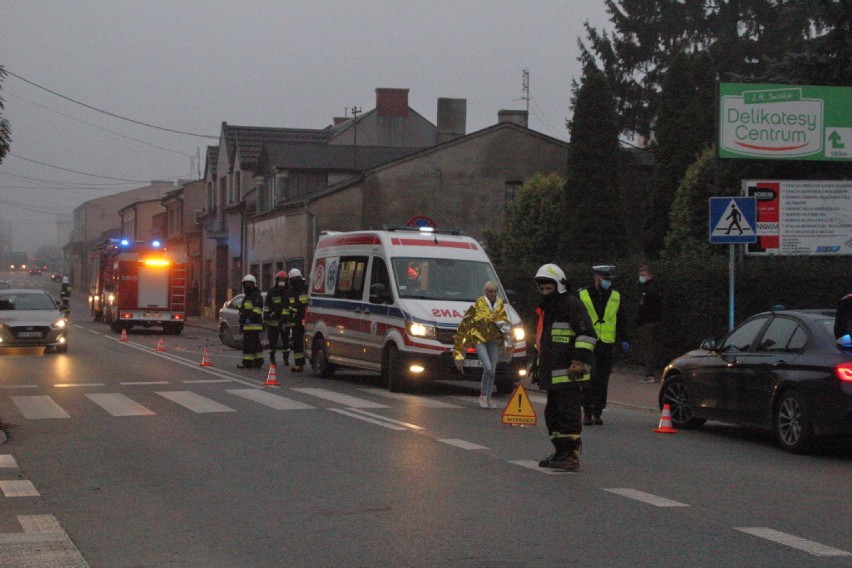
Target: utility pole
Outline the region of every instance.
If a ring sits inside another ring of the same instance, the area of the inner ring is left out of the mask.
[[[361,107],[353,106],[351,110],[353,118],[354,133],[353,154],[353,168],[357,171],[357,117],[362,111]]]
[[[523,69],[522,89],[524,93],[522,98],[526,103],[526,108],[527,116],[529,116],[530,87],[529,86],[529,73],[528,69]]]

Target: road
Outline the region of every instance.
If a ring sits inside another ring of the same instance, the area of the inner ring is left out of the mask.
[[[638,406],[610,405],[602,427],[586,427],[581,471],[555,474],[534,464],[550,450],[544,427],[501,426],[500,411],[478,408],[475,383],[438,383],[408,394],[389,393],[369,374],[345,373],[332,380],[280,371],[281,387],[265,387],[266,371],[236,370],[239,352],[221,347],[213,331],[188,327],[182,336],[163,336],[165,351],[155,352],[159,331],[131,333],[126,343],[100,323],[89,322],[82,301],[74,298],[69,353],[0,355],[0,418],[9,425],[9,439],[0,449],[0,566],[201,566],[205,567],[328,566],[460,566],[464,567],[579,566],[852,566],[852,451],[841,445],[814,456],[794,456],[777,449],[766,435],[719,425],[673,435],[653,434],[659,416]],[[543,394],[529,391],[539,418],[543,413]],[[205,346],[211,354],[212,368],[199,365]],[[52,289],[46,278],[30,285]]]

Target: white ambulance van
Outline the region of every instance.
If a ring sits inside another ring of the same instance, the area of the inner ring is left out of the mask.
[[[383,383],[394,392],[408,385],[432,379],[457,379],[480,380],[481,364],[473,348],[466,355],[464,376],[455,368],[452,355],[453,337],[465,312],[482,293],[487,280],[498,283],[500,297],[504,300],[515,340],[514,349],[498,366],[496,381],[498,392],[509,392],[526,372],[527,349],[521,319],[506,299],[506,294],[486,253],[475,239],[460,234],[413,228],[391,230],[326,233],[317,241],[309,285],[310,300],[305,319],[307,355],[316,373],[327,378],[333,376],[335,369],[343,367],[381,372]]]

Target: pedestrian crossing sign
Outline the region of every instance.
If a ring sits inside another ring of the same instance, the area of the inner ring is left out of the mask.
[[[709,236],[711,244],[753,243],[757,241],[756,222],[756,197],[711,197],[709,203]]]
[[[504,424],[526,426],[535,426],[537,423],[537,415],[523,386],[520,383],[512,394],[502,413],[501,422]]]

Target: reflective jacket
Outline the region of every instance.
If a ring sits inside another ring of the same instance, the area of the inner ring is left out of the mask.
[[[501,298],[496,298],[494,311],[491,308],[488,299],[483,295],[467,310],[460,323],[454,338],[454,344],[453,355],[456,360],[464,359],[466,349],[480,343],[502,340],[504,335],[497,325],[501,323],[508,325],[509,318],[506,312],[504,303]]]
[[[61,286],[60,295],[60,299],[64,301],[69,299],[71,294],[71,288],[70,284],[64,283]]]
[[[606,290],[593,287],[580,289],[579,296],[586,309],[592,321],[599,340],[604,343],[615,343],[617,336],[626,341],[623,326],[619,322],[620,302],[620,293],[614,289]]]
[[[276,285],[267,290],[266,297],[263,308],[263,319],[269,326],[284,325],[289,318],[290,311],[288,301],[289,285]]]
[[[246,292],[243,301],[239,310],[239,320],[243,327],[243,331],[261,331],[263,328],[262,314],[263,310],[263,299],[261,291],[257,287],[253,287],[252,289]]]
[[[536,309],[539,319],[536,332],[536,347],[539,353],[538,368],[538,379],[539,387],[544,390],[558,390],[568,388],[578,388],[590,381],[590,374],[587,370],[581,378],[568,376],[568,369],[573,360],[588,364],[597,339],[591,320],[583,304],[575,297],[567,293],[560,294],[554,293],[543,301]]]
[[[306,284],[303,280],[295,281],[291,279],[289,292],[287,296],[288,302],[290,319],[287,323],[287,327],[304,327],[305,308],[308,304],[309,298]]]

